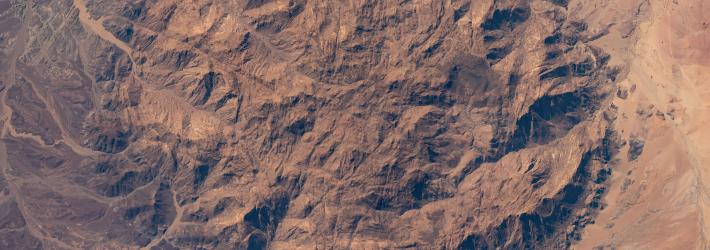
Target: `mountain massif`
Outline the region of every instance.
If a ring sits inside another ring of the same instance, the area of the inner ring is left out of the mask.
[[[708,174],[710,133],[704,129],[710,107],[710,61],[709,4],[700,0],[85,0],[0,0],[0,249],[608,249],[707,249]]]

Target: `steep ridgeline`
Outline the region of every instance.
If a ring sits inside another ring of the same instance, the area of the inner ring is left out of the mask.
[[[612,125],[617,114],[610,100],[616,92],[615,82],[623,68],[610,64],[610,53],[592,43],[606,35],[613,21],[589,23],[573,13],[596,7],[596,1],[536,0],[381,1],[265,0],[73,0],[42,1],[0,0],[2,139],[0,143],[0,249],[36,248],[255,249],[425,249],[568,248],[604,204],[602,196],[622,141]]]

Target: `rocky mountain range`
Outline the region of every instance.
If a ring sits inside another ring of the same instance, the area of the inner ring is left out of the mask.
[[[707,249],[709,197],[705,177],[710,177],[710,133],[704,127],[710,107],[710,15],[710,3],[701,0],[111,0],[0,0],[0,249]]]

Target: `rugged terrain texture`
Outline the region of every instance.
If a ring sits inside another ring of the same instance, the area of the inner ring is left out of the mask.
[[[0,241],[1,249],[93,249],[97,248],[164,249],[417,249],[574,248],[611,247],[652,248],[657,240],[675,235],[673,246],[705,248],[707,188],[703,184],[710,135],[702,129],[706,110],[708,48],[707,20],[701,20],[709,6],[702,1],[618,0],[423,0],[419,1],[321,0],[0,0]]]

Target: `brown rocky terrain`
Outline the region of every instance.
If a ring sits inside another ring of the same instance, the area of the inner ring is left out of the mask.
[[[705,130],[708,68],[708,5],[702,0],[675,1],[647,0],[412,0],[382,1],[360,0],[327,1],[319,0],[0,0],[0,249],[478,249],[707,248],[705,163],[710,161]]]

